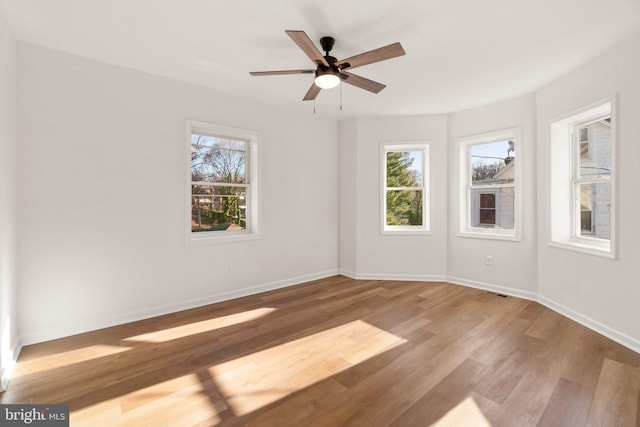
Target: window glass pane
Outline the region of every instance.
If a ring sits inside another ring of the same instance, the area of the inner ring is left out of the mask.
[[[215,186],[204,186],[192,185],[191,227],[193,232],[206,231],[233,230],[241,230],[246,228],[246,191],[244,188]]]
[[[484,192],[480,189],[471,188],[471,203],[470,222],[471,226],[474,227],[513,230],[515,225],[515,191],[514,187],[500,187],[502,188],[492,189],[490,193]]]
[[[610,209],[611,195],[611,186],[609,182],[599,183],[579,184],[580,204],[580,236],[606,239],[610,239],[611,219]]]
[[[578,127],[579,141],[579,176],[583,177],[588,176],[606,176],[611,174],[611,132],[610,117],[582,125]]]
[[[423,166],[423,152],[419,150],[414,151],[394,151],[386,153],[386,186],[390,188],[395,187],[423,187],[423,174],[422,170]]]
[[[580,158],[585,160],[589,159],[589,126],[583,126],[579,128],[579,142]]]
[[[495,208],[489,209],[482,209],[481,207],[479,214],[479,224],[482,225],[495,225],[496,221],[496,213]]]
[[[480,208],[486,208],[495,209],[496,205],[495,204],[495,198],[496,200],[495,194],[480,194]]]
[[[191,173],[193,181],[217,182],[222,183],[237,183],[242,184],[246,183],[246,142],[196,135],[192,135],[192,147],[191,151],[192,167]]]
[[[194,132],[191,137],[191,143],[196,146],[214,148],[236,150],[245,151],[247,142],[246,141],[226,138],[195,134]]]
[[[498,141],[496,142],[484,143],[471,145],[469,151],[470,159],[469,164],[471,169],[470,174],[472,185],[481,185],[504,184],[513,183],[515,178],[514,145],[514,141]]]
[[[389,190],[386,194],[386,225],[409,225],[422,226],[422,204],[423,192],[420,190]]]

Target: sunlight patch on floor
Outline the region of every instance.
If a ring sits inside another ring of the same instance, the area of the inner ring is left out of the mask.
[[[216,382],[225,400],[236,416],[242,416],[270,404],[304,388],[312,385],[408,341],[360,320],[357,320],[261,351],[214,366],[208,370]]]
[[[21,363],[19,370],[15,375],[18,376],[29,375],[85,362],[96,359],[103,358],[127,351],[130,348],[113,345],[100,344],[80,348],[63,352],[58,352],[54,354],[36,358]]]
[[[229,315],[192,323],[176,327],[161,330],[130,337],[122,341],[126,344],[127,340],[151,343],[160,343],[182,338],[200,333],[206,332],[250,321],[259,319],[268,315],[276,310],[276,308],[266,307],[245,311]]]
[[[478,406],[473,397],[469,396],[452,409],[439,420],[431,425],[430,427],[493,427],[486,418]]]
[[[203,381],[197,374],[192,373],[165,381],[71,412],[71,425],[79,427],[83,426],[100,427],[133,426],[139,427],[144,426],[163,427],[188,426],[207,421],[207,425],[213,425],[220,421],[218,414],[227,408],[222,398],[216,399],[216,383],[211,379]],[[158,414],[163,414],[159,419]]]

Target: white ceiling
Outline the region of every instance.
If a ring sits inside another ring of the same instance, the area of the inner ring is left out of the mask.
[[[237,0],[0,0],[0,6],[18,40],[133,69],[192,83],[271,104],[312,111],[314,103],[301,101],[312,81],[312,75],[252,77],[248,71],[314,68],[311,62],[283,30],[304,30],[317,44],[320,37],[330,35],[337,39],[332,55],[340,59],[399,41],[407,52],[406,56],[357,68],[354,73],[386,84],[387,88],[375,95],[349,85],[343,85],[343,112],[338,112],[340,89],[325,90],[317,98],[317,114],[344,118],[359,115],[406,115],[450,112],[486,104],[531,92],[592,58],[640,29],[640,0],[322,0],[277,0],[261,1]]]

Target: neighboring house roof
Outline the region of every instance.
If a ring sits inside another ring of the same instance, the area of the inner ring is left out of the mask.
[[[513,161],[510,162],[503,168],[497,173],[494,175],[492,181],[498,181],[513,180],[515,177],[515,168],[514,170],[515,161],[511,160]]]

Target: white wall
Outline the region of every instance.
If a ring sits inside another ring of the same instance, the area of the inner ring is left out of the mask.
[[[539,145],[538,159],[539,271],[540,294],[544,302],[633,348],[640,349],[640,249],[640,207],[638,166],[640,159],[638,120],[640,116],[640,33],[589,63],[537,92],[537,106]],[[614,94],[618,94],[617,137],[618,160],[618,255],[617,261],[548,246],[550,230],[548,211],[549,207],[549,125],[552,120]]]
[[[451,114],[449,122],[449,218],[448,262],[447,267],[449,280],[456,283],[496,290],[528,298],[535,298],[537,289],[537,256],[536,223],[536,183],[535,176],[536,154],[536,132],[535,95],[528,95],[487,106]],[[456,176],[459,146],[456,139],[515,127],[520,128],[520,139],[516,146],[516,154],[521,172],[522,182],[518,183],[521,193],[521,206],[515,206],[522,211],[522,237],[520,241],[510,241],[463,237],[457,236],[457,207],[458,183]],[[492,256],[493,266],[485,265],[485,256]]]
[[[19,350],[17,327],[16,254],[17,250],[16,231],[16,115],[16,43],[0,8],[0,391],[6,386],[11,371]]]
[[[392,117],[374,117],[354,119],[341,124],[340,140],[341,200],[346,200],[349,204],[341,207],[341,218],[349,215],[348,222],[341,231],[349,234],[343,238],[351,243],[341,249],[341,260],[349,260],[349,265],[341,265],[343,273],[357,278],[393,278],[413,280],[443,280],[446,276],[446,235],[447,223],[446,200],[446,183],[441,178],[447,175],[447,136],[447,115],[432,115],[426,116]],[[380,142],[404,142],[425,140],[430,146],[430,176],[427,182],[430,188],[431,235],[384,235],[380,234],[381,214],[381,175]]]
[[[339,268],[347,274],[354,274],[357,270],[357,230],[358,226],[357,185],[357,119],[339,121],[339,138],[338,151],[339,173],[339,245],[338,249],[339,255]]]
[[[18,150],[20,193],[18,197],[19,228],[20,336],[27,344],[303,281],[337,273],[337,125],[335,121],[279,109],[197,87],[29,45],[18,44]],[[261,225],[262,239],[224,244],[185,245],[185,178],[185,118],[259,131]]]

